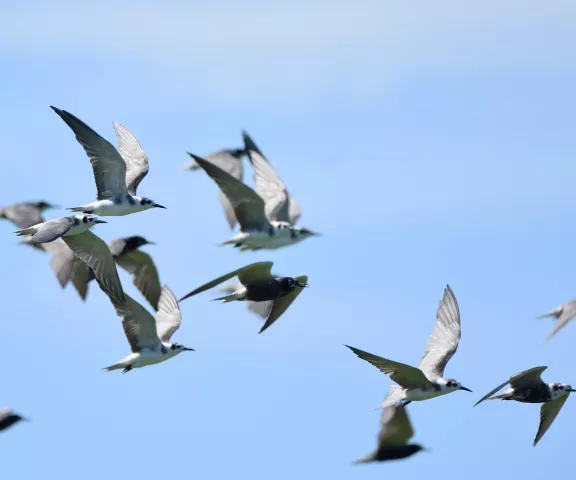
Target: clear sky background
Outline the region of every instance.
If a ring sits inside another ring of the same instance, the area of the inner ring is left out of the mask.
[[[158,245],[145,248],[156,260],[162,280],[180,296],[214,277],[253,261],[271,260],[282,275],[308,274],[310,286],[274,326],[259,336],[260,321],[241,305],[211,302],[213,291],[182,302],[183,324],[173,339],[197,350],[125,375],[100,371],[130,352],[120,322],[106,296],[93,283],[85,305],[71,287],[61,290],[48,265],[48,256],[18,245],[11,224],[0,222],[3,297],[0,401],[34,420],[0,434],[3,479],[196,478],[200,479],[389,478],[417,479],[432,473],[478,479],[508,475],[528,479],[574,470],[572,449],[576,419],[576,398],[571,398],[538,447],[531,446],[539,421],[538,405],[491,402],[471,408],[481,396],[515,372],[546,364],[545,380],[576,384],[574,349],[576,325],[569,325],[546,345],[540,345],[554,323],[534,317],[576,295],[576,161],[575,113],[576,109],[576,4],[572,1],[393,1],[191,2],[20,2],[0,7],[1,108],[0,123],[0,205],[41,198],[68,207],[92,201],[95,190],[89,161],[70,130],[48,105],[68,110],[115,143],[111,121],[121,122],[134,134],[150,157],[150,172],[139,191],[169,208],[113,218],[93,231],[106,240],[140,233]],[[300,224],[325,234],[279,251],[242,253],[215,245],[231,236],[217,200],[217,186],[202,172],[183,172],[187,150],[199,154],[241,145],[240,129],[247,129],[304,209]],[[391,381],[345,348],[344,343],[415,366],[420,358],[446,282],[453,287],[462,314],[462,342],[445,372],[473,390],[409,405],[417,442],[434,450],[397,463],[352,466],[350,462],[374,448],[379,422],[378,406]],[[127,293],[144,302],[124,272],[120,273]],[[65,215],[65,210],[48,212],[49,218]]]

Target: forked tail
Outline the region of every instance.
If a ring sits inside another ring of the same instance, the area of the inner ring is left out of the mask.
[[[221,301],[222,303],[226,303],[239,300],[244,300],[245,298],[245,292],[236,292],[229,295],[212,299],[214,301]]]
[[[17,236],[33,235],[36,231],[35,227],[30,227],[25,229],[24,229],[14,232]]]

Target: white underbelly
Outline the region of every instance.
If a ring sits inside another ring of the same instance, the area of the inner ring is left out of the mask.
[[[419,388],[411,389],[406,392],[406,399],[412,401],[420,401],[429,399],[434,398],[450,392],[446,390],[439,391],[432,389],[427,390],[423,390]]]
[[[122,216],[138,212],[142,210],[138,204],[131,204],[127,202],[126,203],[116,204],[110,200],[100,200],[102,201],[95,202],[92,207],[93,210],[96,215],[105,216]]]

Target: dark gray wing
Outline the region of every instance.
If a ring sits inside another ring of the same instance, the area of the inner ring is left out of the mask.
[[[242,182],[243,180],[243,165],[239,152],[246,153],[242,150],[220,150],[204,157],[204,158],[232,176]],[[219,195],[219,200],[222,206],[225,215],[231,229],[233,229],[237,221],[233,206],[224,193],[220,190]]]
[[[228,173],[203,158],[190,154],[204,171],[214,180],[230,202],[234,211],[236,217],[243,231],[254,230],[268,230],[271,226],[265,213],[265,207],[264,200],[252,189]]]
[[[65,237],[63,239],[66,243],[74,252],[76,256],[92,269],[95,278],[101,288],[115,306],[126,304],[125,296],[117,271],[115,262],[106,243],[100,238],[89,231],[76,235]]]
[[[378,447],[401,446],[406,445],[413,436],[414,432],[405,407],[397,406],[390,406],[383,409],[380,419],[381,429],[378,438]]]
[[[89,280],[91,279],[89,267],[85,263],[79,259],[75,257],[72,270],[71,281],[74,287],[82,300],[86,299],[88,291]]]
[[[407,389],[414,388],[422,388],[427,389],[432,387],[432,383],[426,377],[420,369],[398,362],[393,361],[380,357],[350,346],[346,345],[349,348],[360,358],[372,364],[385,374],[390,376],[390,378],[401,386]]]
[[[51,108],[58,114],[75,133],[77,141],[81,144],[89,158],[93,169],[97,190],[97,200],[108,199],[128,196],[128,191],[126,185],[126,165],[124,160],[115,147],[82,121],[70,113],[52,106]]]
[[[73,274],[74,264],[76,257],[73,252],[61,238],[54,240],[54,241],[42,244],[46,252],[47,252],[51,255],[50,262],[51,268],[56,276],[61,287],[64,288],[70,280]]]
[[[546,370],[548,366],[539,366],[518,373],[514,375],[507,381],[496,387],[478,401],[474,406],[475,406],[484,401],[503,388],[507,385],[510,384],[512,388],[521,387],[536,387],[544,383],[541,378],[542,372]]]
[[[301,209],[297,202],[296,201],[293,196],[289,195],[289,207],[288,212],[289,222],[291,225],[295,225],[301,216]]]
[[[570,301],[560,305],[551,311],[545,314],[538,317],[539,318],[551,317],[555,317],[557,320],[552,330],[549,334],[544,341],[546,342],[560,330],[570,322],[576,315],[576,299]]]
[[[214,287],[225,281],[237,276],[242,284],[246,285],[249,281],[264,279],[271,276],[271,269],[274,262],[256,262],[228,273],[201,286],[192,291],[180,299],[179,301],[183,301],[185,299]]]
[[[29,240],[30,243],[44,243],[51,242],[61,237],[67,233],[74,224],[74,217],[63,217],[58,219],[50,220],[41,224],[37,227],[37,231]]]
[[[125,302],[118,302],[111,299],[118,315],[123,318],[122,323],[125,334],[131,347],[132,352],[138,352],[144,348],[152,348],[160,346],[161,343],[157,333],[156,322],[153,316],[137,302],[130,297],[129,295],[125,294]]]
[[[148,157],[135,138],[125,127],[113,121],[113,127],[118,141],[118,145],[117,149],[126,164],[126,174],[125,181],[128,191],[131,195],[135,195],[139,184],[148,173],[149,169]]]
[[[437,311],[436,322],[427,342],[424,353],[419,363],[418,367],[431,380],[442,378],[445,367],[456,351],[461,337],[460,316],[458,305],[455,297],[449,285],[445,288],[444,294]]]
[[[569,394],[566,395],[551,401],[543,403],[541,407],[540,414],[540,421],[538,431],[534,440],[533,446],[536,446],[537,444],[549,428],[556,418],[559,412],[568,398]]]
[[[264,199],[267,218],[271,221],[282,221],[289,222],[289,198],[287,190],[284,184],[267,160],[247,133],[243,131],[243,136],[246,150],[250,161],[254,169],[255,189],[257,194]]]
[[[304,289],[305,288],[297,287],[291,292],[277,299],[273,302],[272,307],[264,325],[262,327],[259,333],[261,333],[271,326],[288,308]],[[306,284],[309,278],[305,275],[293,277],[301,283]]]
[[[158,310],[156,316],[156,323],[158,338],[163,342],[168,342],[176,330],[180,327],[181,321],[181,313],[176,299],[172,291],[167,286],[163,286],[158,306]]]
[[[158,271],[150,255],[140,250],[135,250],[115,258],[116,262],[125,270],[132,275],[133,283],[155,310],[158,308],[158,303],[161,293],[161,289]]]
[[[19,228],[24,229],[43,222],[42,212],[35,204],[26,202],[8,206],[0,209],[0,218],[5,218],[10,221]]]

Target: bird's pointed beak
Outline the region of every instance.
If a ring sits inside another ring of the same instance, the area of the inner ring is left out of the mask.
[[[153,242],[148,241],[147,244],[148,245],[157,245],[155,244],[157,243]]]
[[[462,386],[458,389],[460,390],[469,391],[467,392],[471,392],[473,391],[463,386]]]
[[[95,220],[95,223],[98,223],[105,224],[109,222],[102,220],[99,219]]]
[[[429,453],[432,453],[433,451],[432,449],[428,448],[422,448],[422,451]]]
[[[195,351],[194,349],[185,347],[181,350],[186,351]]]
[[[576,389],[571,389],[568,391],[572,392],[576,392]]]
[[[304,283],[299,282],[298,284],[297,282],[297,286],[302,288],[306,288],[310,286],[308,285],[310,284]]]
[[[159,204],[155,204],[154,206],[155,208],[159,208],[166,209],[166,207]]]

